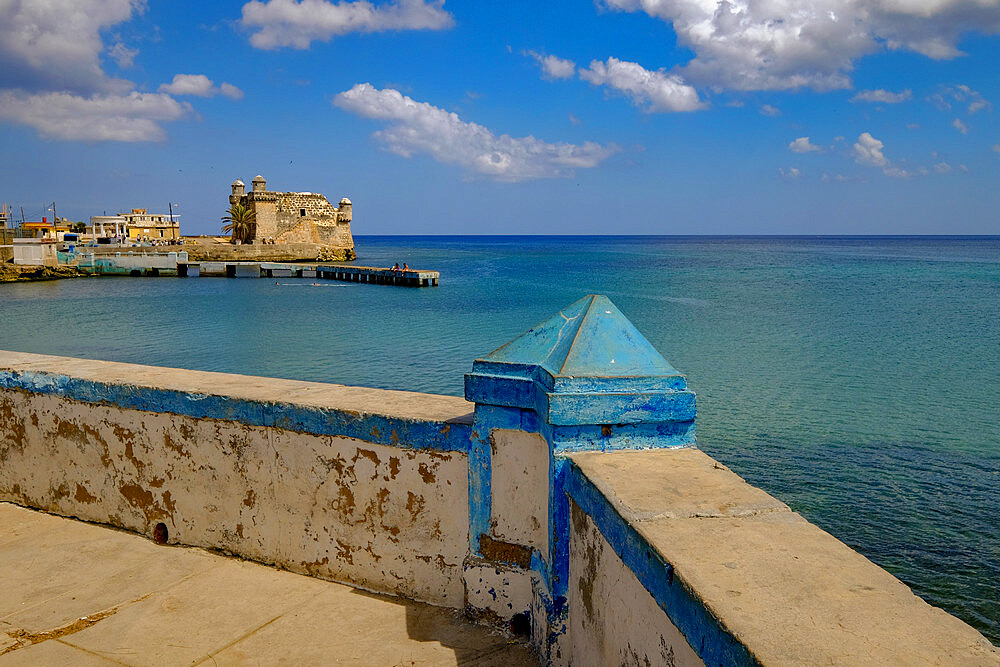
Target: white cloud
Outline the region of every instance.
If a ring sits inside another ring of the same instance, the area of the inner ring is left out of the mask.
[[[966,105],[968,114],[974,114],[982,110],[991,110],[993,105],[983,97],[981,93],[963,84],[953,86],[943,86],[934,94],[928,97],[929,101],[941,111],[951,111],[954,103],[960,106]]]
[[[818,152],[822,151],[822,147],[811,143],[810,139],[807,135],[806,137],[800,137],[789,143],[789,150],[796,153]]]
[[[179,102],[167,94],[140,93],[133,82],[109,76],[102,67],[102,55],[116,62],[121,69],[131,67],[138,51],[117,41],[106,51],[101,33],[145,10],[145,0],[0,0],[0,121],[25,125],[34,128],[44,137],[60,140],[93,141],[160,141],[166,136],[162,123],[181,119],[193,113],[189,104]]]
[[[418,102],[394,89],[378,90],[366,82],[336,95],[333,102],[336,106],[361,116],[389,122],[389,127],[375,133],[374,137],[393,153],[407,158],[419,153],[426,153],[439,162],[458,165],[469,171],[503,181],[513,182],[533,179],[571,176],[574,169],[595,167],[620,149],[616,146],[587,142],[581,145],[565,143],[547,143],[532,136],[513,138],[508,135],[497,136],[486,127],[461,120],[458,115],[424,102]]]
[[[781,177],[787,180],[798,180],[801,176],[801,171],[795,167],[791,167],[786,170],[779,167],[778,170]]]
[[[176,101],[168,95],[155,93],[101,94],[86,97],[64,92],[34,94],[8,90],[0,92],[0,120],[18,123],[34,127],[43,137],[66,140],[139,142],[164,140],[166,134],[159,123],[181,119],[192,112],[190,105]]]
[[[633,103],[647,113],[692,111],[706,108],[707,105],[700,101],[697,91],[679,76],[662,69],[655,71],[647,70],[637,63],[622,61],[612,57],[605,62],[595,60],[591,62],[589,69],[581,69],[579,73],[580,78],[594,85],[604,85],[629,97]]]
[[[570,78],[574,76],[576,71],[575,63],[570,60],[525,49],[522,53],[535,59],[542,69],[543,78],[553,80]]]
[[[911,89],[906,89],[898,93],[896,93],[882,89],[866,90],[858,92],[851,100],[853,102],[858,101],[894,104],[901,103],[910,99],[912,95]]]
[[[186,95],[204,97],[212,97],[221,94],[232,99],[239,99],[243,98],[243,92],[235,86],[224,82],[218,88],[214,85],[213,81],[203,74],[192,75],[188,74],[177,74],[171,83],[159,85],[159,91],[175,95]]]
[[[884,168],[889,167],[889,162],[883,153],[884,146],[883,142],[873,137],[870,133],[864,132],[859,136],[858,140],[853,147],[853,155],[855,160],[860,164]]]
[[[781,115],[781,110],[769,104],[765,104],[759,108],[759,112],[763,115],[770,117],[776,117]]]
[[[823,173],[820,179],[824,182],[849,183],[853,182],[856,183],[863,183],[868,181],[864,176],[850,176],[842,174],[833,174]]]
[[[126,69],[133,67],[135,57],[139,54],[139,49],[132,49],[119,41],[114,44],[108,51],[108,55],[115,61],[119,68]]]
[[[942,162],[935,164],[933,168],[935,172],[939,174],[943,174],[948,173],[952,171],[952,167],[946,162]]]
[[[236,100],[242,99],[244,95],[243,91],[234,85],[224,82],[220,84],[219,89],[220,94],[231,99]]]
[[[935,59],[953,58],[961,54],[956,45],[963,34],[975,31],[988,34],[1000,33],[1000,3],[992,0],[706,0],[600,0],[608,8],[631,12],[641,11],[671,24],[681,45],[694,51],[696,57],[679,71],[695,85],[744,90],[785,89],[807,87],[822,90],[849,88],[854,62],[863,56],[886,49],[914,51]]]
[[[969,130],[965,123],[959,118],[955,118],[952,123],[953,127],[963,134],[967,134]]]
[[[1000,144],[994,144],[990,149],[997,153],[1000,153]]]
[[[308,49],[312,41],[329,41],[332,37],[353,32],[375,32],[395,30],[442,30],[454,26],[454,20],[451,14],[443,9],[444,0],[397,0],[376,5],[366,0],[331,2],[327,0],[254,0],[243,5],[241,23],[243,27],[256,31],[250,37],[251,44],[258,49],[273,49],[284,47]]]
[[[884,146],[883,142],[875,138],[868,132],[864,132],[858,138],[852,149],[852,155],[858,164],[880,168],[885,175],[894,178],[909,178],[920,175],[927,175],[929,171],[922,167],[914,171],[908,170],[890,161],[884,153]]]
[[[100,57],[104,49],[101,30],[128,20],[145,6],[140,0],[48,0],[44,1],[2,0],[0,4],[0,88],[14,88],[32,91],[43,90],[65,90],[85,94],[100,92],[123,92],[133,88],[129,82],[109,77],[102,68]],[[127,54],[121,51],[109,54],[114,58],[121,58]]]

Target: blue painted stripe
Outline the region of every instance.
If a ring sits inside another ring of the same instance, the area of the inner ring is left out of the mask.
[[[567,426],[559,426],[551,427],[551,435],[549,440],[555,453],[566,453],[578,451],[610,451],[624,449],[648,449],[692,446],[696,443],[695,421],[669,422],[647,424],[618,424]]]
[[[548,408],[547,421],[554,425],[623,424],[694,421],[696,413],[695,393],[686,391],[658,391],[641,393],[552,393],[548,395]]]
[[[347,437],[404,449],[469,452],[472,429],[469,423],[422,420],[281,402],[260,401],[226,396],[94,381],[46,372],[0,370],[0,388],[25,391],[30,393],[54,395],[77,401],[157,413],[170,413],[196,418],[218,419],[318,435]]]
[[[567,494],[594,522],[598,529],[626,567],[630,569],[704,662],[709,665],[759,665],[758,661],[711,613],[701,602],[693,598],[681,581],[673,576],[673,567],[619,514],[608,500],[571,460],[564,459],[566,463],[561,468],[561,485]]]

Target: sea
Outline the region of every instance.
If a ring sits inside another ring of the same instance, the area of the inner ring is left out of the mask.
[[[297,279],[149,278],[95,278],[0,286],[0,349],[457,395],[474,361],[586,294],[605,293],[687,379],[698,400],[697,437],[701,448],[901,579],[924,599],[957,615],[1000,645],[1000,237],[948,237],[358,236],[356,265],[400,265],[440,271],[440,287],[415,289]]]

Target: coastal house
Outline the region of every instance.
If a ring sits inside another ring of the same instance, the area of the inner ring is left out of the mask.
[[[244,182],[238,179],[231,184],[230,205],[240,204],[252,210],[255,215],[255,231],[249,242],[284,244],[304,243],[348,249],[353,253],[354,244],[351,230],[352,214],[352,202],[344,196],[335,208],[323,194],[308,192],[287,192],[267,191],[265,178],[259,174],[253,179],[251,192],[246,192]]]
[[[101,215],[90,217],[90,225],[87,231],[93,240],[99,243],[105,243],[113,241],[115,239],[124,239],[127,235],[127,221],[124,215]]]
[[[47,217],[43,217],[41,221],[26,221],[21,223],[20,228],[20,236],[23,238],[29,238],[46,239],[54,241],[61,241],[64,234],[71,230],[71,223],[65,219],[59,219],[53,222],[48,221]]]
[[[116,216],[124,219],[127,232],[127,238],[132,241],[176,241],[180,239],[178,214],[149,214],[147,209],[133,208],[130,213],[122,213]]]

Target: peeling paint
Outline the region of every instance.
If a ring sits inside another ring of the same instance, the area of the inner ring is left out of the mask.
[[[77,502],[90,504],[98,501],[98,498],[90,493],[88,491],[82,484],[76,483],[76,493],[74,494],[74,498]]]

